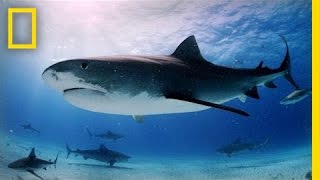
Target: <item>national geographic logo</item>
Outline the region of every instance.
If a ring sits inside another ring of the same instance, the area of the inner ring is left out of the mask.
[[[36,23],[37,25],[36,18],[36,8],[8,8],[8,49],[36,49],[37,45],[36,38]],[[15,16],[21,16],[21,17],[25,16],[29,16],[31,15],[29,22],[31,18],[31,28],[26,27],[19,28],[19,23],[15,23]],[[19,39],[19,34],[23,34],[23,35],[27,34],[26,37],[23,37]],[[29,39],[27,43],[26,41],[22,39]],[[31,34],[30,32],[29,34],[30,30],[31,29]]]

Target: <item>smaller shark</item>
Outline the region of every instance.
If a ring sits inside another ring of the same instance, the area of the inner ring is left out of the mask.
[[[117,140],[126,137],[120,134],[118,134],[108,130],[106,133],[96,134],[92,134],[90,130],[88,128],[86,129],[91,139],[94,136],[95,137],[103,139],[116,141]]]
[[[110,166],[113,166],[115,162],[126,162],[131,157],[119,152],[114,151],[107,148],[106,148],[102,143],[98,149],[84,150],[78,150],[80,149],[75,150],[71,150],[68,145],[66,145],[67,151],[67,159],[71,153],[75,153],[77,157],[78,154],[82,156],[85,160],[90,159],[97,160],[97,161],[109,163]]]
[[[31,126],[31,123],[27,123],[29,124],[25,124],[19,125],[26,130],[28,130],[39,133],[41,132],[35,129]]]
[[[44,179],[40,176],[38,175],[33,171],[40,169],[48,170],[45,168],[50,165],[54,165],[55,168],[56,166],[56,165],[59,153],[57,154],[56,159],[52,162],[51,160],[47,161],[36,157],[35,152],[35,148],[32,148],[32,149],[28,157],[19,159],[13,162],[8,165],[8,168],[26,171],[41,179]]]
[[[311,94],[311,89],[297,89],[280,101],[280,105],[281,104],[285,105],[294,104],[302,100],[307,97]]]
[[[236,153],[239,153],[248,150],[254,150],[262,147],[266,145],[267,144],[269,139],[266,139],[264,142],[260,143],[254,143],[242,142],[240,138],[237,138],[233,143],[223,146],[222,147],[217,149],[217,152],[225,154],[229,157],[232,157],[230,156]]]

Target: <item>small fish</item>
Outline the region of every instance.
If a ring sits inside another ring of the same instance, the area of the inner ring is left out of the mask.
[[[280,104],[287,105],[291,104],[295,104],[295,103],[299,102],[310,95],[311,95],[312,92],[311,89],[298,89],[294,91],[286,97],[280,101]]]
[[[260,148],[264,146],[268,143],[269,139],[267,139],[263,142],[261,143],[256,143],[244,142],[239,138],[238,137],[235,141],[230,144],[223,146],[222,147],[217,149],[217,152],[225,154],[229,157],[231,157],[231,155],[245,151],[252,150],[254,150]]]
[[[24,124],[20,125],[22,127],[26,130],[28,130],[39,133],[41,132],[35,129],[31,126],[31,123],[27,123],[29,124]]]
[[[108,130],[106,133],[96,134],[92,134],[90,130],[88,128],[86,129],[91,139],[94,136],[95,137],[108,140],[112,140],[115,141],[119,139],[124,138],[124,136],[120,134],[118,134]]]

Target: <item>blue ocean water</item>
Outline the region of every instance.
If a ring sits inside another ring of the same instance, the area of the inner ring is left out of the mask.
[[[298,103],[284,106],[279,103],[281,99],[293,91],[293,87],[282,77],[274,81],[278,88],[272,89],[258,86],[259,100],[248,98],[245,104],[236,99],[225,104],[242,109],[251,114],[249,118],[214,109],[191,113],[146,116],[143,123],[137,123],[129,116],[114,115],[90,112],[73,106],[66,102],[61,94],[52,89],[41,79],[41,75],[46,67],[64,58],[116,54],[152,54],[156,55],[172,53],[182,40],[190,35],[194,34],[204,57],[213,63],[230,67],[254,68],[263,60],[266,67],[274,68],[279,67],[285,52],[285,46],[278,34],[284,35],[288,42],[292,62],[291,66],[293,78],[302,87],[311,89],[311,1],[248,1],[190,2],[178,1],[174,2],[136,3],[129,2],[120,4],[103,2],[73,4],[69,2],[1,2],[0,58],[0,119],[1,136],[5,143],[20,141],[36,146],[45,144],[62,150],[68,142],[73,148],[96,148],[102,143],[110,148],[131,155],[133,159],[137,157],[152,156],[158,158],[176,156],[192,157],[204,154],[214,159],[225,157],[216,153],[216,148],[232,142],[239,137],[252,141],[263,141],[268,138],[268,144],[262,152],[290,152],[296,149],[306,148],[311,154],[311,98],[309,97]],[[38,7],[38,50],[8,50],[6,46],[6,7],[21,6],[28,4]],[[88,138],[86,127],[97,134],[109,130],[123,134],[127,137],[115,142]],[[39,135],[22,129],[20,125],[29,122],[40,131]],[[249,151],[244,153],[253,159],[258,153]],[[64,7],[56,17],[52,14],[60,8]],[[1,150],[4,157],[7,150]],[[72,6],[77,7],[73,13]],[[80,16],[89,12],[88,16]]]

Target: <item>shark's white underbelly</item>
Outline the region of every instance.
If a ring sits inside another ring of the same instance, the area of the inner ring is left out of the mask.
[[[184,101],[174,100],[163,97],[151,97],[148,93],[144,92],[132,97],[128,94],[109,93],[105,93],[100,91],[88,89],[75,89],[64,92],[65,99],[73,105],[80,108],[91,111],[111,114],[132,115],[147,115],[162,114],[177,113],[192,112],[204,110],[209,108],[209,107],[188,102]]]

